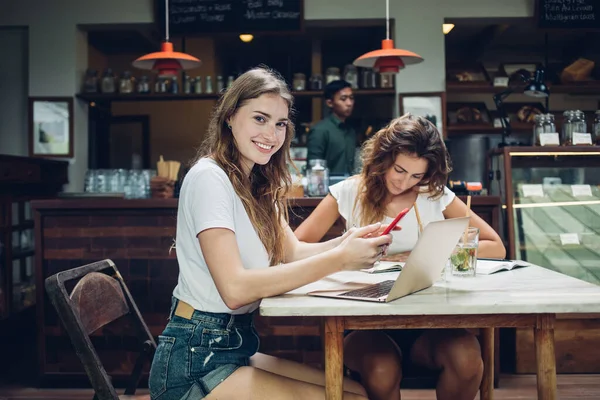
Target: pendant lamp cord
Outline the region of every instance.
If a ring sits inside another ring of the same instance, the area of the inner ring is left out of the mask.
[[[165,41],[168,42],[169,40],[169,0],[165,0]]]
[[[386,39],[390,39],[389,28],[389,0],[386,0]]]

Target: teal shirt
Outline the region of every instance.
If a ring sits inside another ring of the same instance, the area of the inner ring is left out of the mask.
[[[320,159],[326,160],[330,175],[352,175],[354,168],[354,161],[357,137],[354,129],[348,124],[339,120],[333,113],[329,116],[313,126],[308,135],[307,144],[307,160]]]

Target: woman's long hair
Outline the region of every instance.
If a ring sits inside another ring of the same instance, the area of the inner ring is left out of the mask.
[[[248,71],[238,77],[218,101],[209,124],[207,136],[197,154],[194,163],[203,157],[211,156],[228,176],[236,193],[240,198],[255,230],[270,256],[271,266],[280,263],[284,260],[284,240],[285,232],[281,222],[288,220],[286,195],[291,185],[291,178],[287,165],[290,160],[289,148],[294,134],[294,127],[291,121],[287,124],[284,142],[281,148],[273,155],[268,163],[264,165],[255,164],[249,176],[245,175],[242,169],[241,156],[232,133],[226,122],[248,101],[266,94],[275,94],[281,96],[287,103],[291,115],[293,111],[293,98],[284,80],[275,72],[265,67],[259,67]]]
[[[435,126],[425,118],[408,113],[393,120],[385,127],[380,130],[364,144],[361,154],[363,165],[357,198],[354,205],[354,211],[360,204],[360,222],[362,226],[381,221],[385,214],[385,209],[389,200],[387,187],[385,181],[385,175],[392,166],[399,154],[413,155],[428,161],[428,168],[423,178],[417,186],[427,187],[426,191],[433,200],[442,196],[451,169],[451,165],[448,153],[441,135]]]

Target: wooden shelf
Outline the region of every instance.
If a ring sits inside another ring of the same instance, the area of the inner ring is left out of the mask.
[[[534,153],[543,153],[540,155],[545,156],[549,155],[552,157],[561,155],[561,153],[567,153],[564,155],[574,156],[578,155],[582,156],[586,156],[586,153],[595,153],[600,152],[600,146],[519,146],[517,147],[510,147],[498,148],[490,150],[490,154],[509,154],[513,156],[523,153],[527,155]]]
[[[503,129],[494,127],[492,124],[459,124],[447,126],[448,135],[475,134],[501,134]],[[511,134],[532,134],[533,124],[519,123],[511,123]]]
[[[133,101],[164,101],[187,100],[215,100],[219,98],[219,94],[182,94],[160,93],[154,93],[142,94],[138,93],[124,94],[96,93],[81,93],[76,95],[77,98],[89,102],[107,102],[118,101],[122,102]]]
[[[134,101],[171,101],[194,100],[217,100],[221,95],[216,93],[208,94],[186,94],[180,93],[176,94],[166,93],[155,93],[141,94],[137,93],[125,94],[89,93],[80,93],[75,97],[88,102],[110,102],[117,101],[121,102]],[[396,94],[395,88],[378,88],[376,89],[358,89],[353,91],[355,96],[392,96]],[[298,97],[310,98],[323,96],[323,91],[292,91],[294,97]]]
[[[447,82],[446,89],[447,93],[499,93],[507,89],[506,87],[495,87],[489,82]],[[590,82],[575,84],[548,84],[551,95],[554,93],[571,94],[581,94],[600,95],[600,81],[590,81]]]

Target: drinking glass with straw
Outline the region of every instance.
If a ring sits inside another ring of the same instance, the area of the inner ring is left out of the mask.
[[[477,255],[479,236],[479,229],[475,227],[467,227],[464,232],[450,258],[451,270],[453,276],[472,277],[476,275],[476,269]],[[466,217],[470,216],[471,198],[470,194],[467,198],[467,208]]]

